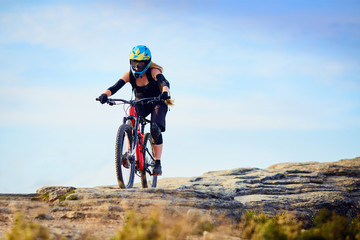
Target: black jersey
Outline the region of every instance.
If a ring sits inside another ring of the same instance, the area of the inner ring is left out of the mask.
[[[149,82],[147,85],[141,87],[136,85],[136,80],[134,76],[130,72],[130,82],[132,86],[132,88],[135,94],[136,99],[140,99],[150,97],[156,97],[160,95],[161,93],[158,82],[152,77],[151,73],[151,69],[149,69],[146,71],[146,75]]]

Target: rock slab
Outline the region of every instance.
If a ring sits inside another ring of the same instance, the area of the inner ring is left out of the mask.
[[[360,157],[352,159],[347,159],[329,163],[309,162],[305,163],[286,163],[274,165],[266,169],[252,168],[246,168],[209,172],[198,177],[188,178],[168,178],[159,180],[157,189],[143,189],[138,186],[132,189],[120,189],[116,186],[107,186],[91,188],[57,187],[45,187],[38,190],[36,194],[0,194],[0,237],[13,225],[13,215],[17,212],[21,212],[29,219],[37,222],[49,228],[53,236],[65,236],[69,239],[80,239],[87,235],[102,239],[109,239],[124,222],[125,210],[132,209],[138,212],[143,212],[152,208],[160,208],[172,214],[209,214],[215,218],[219,216],[226,216],[238,222],[245,211],[251,211],[264,212],[269,215],[273,215],[285,212],[293,213],[298,219],[309,222],[320,209],[325,208],[353,217],[360,212]]]

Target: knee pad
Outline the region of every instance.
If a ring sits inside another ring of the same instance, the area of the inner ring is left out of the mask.
[[[154,144],[158,145],[163,143],[163,140],[161,130],[159,126],[155,123],[151,123],[151,135],[154,141]]]

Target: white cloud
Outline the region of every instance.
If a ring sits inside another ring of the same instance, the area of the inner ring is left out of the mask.
[[[84,126],[95,125],[101,122],[105,125],[107,123],[113,125],[111,118],[116,119],[122,117],[122,106],[115,106],[111,107],[107,105],[102,105],[94,100],[106,88],[100,89],[78,88],[69,89],[56,87],[52,88],[46,87],[0,87],[0,109],[3,117],[0,120],[0,126],[4,127],[17,125],[26,126],[58,127],[59,126]],[[127,93],[123,93],[123,98],[130,98],[130,89]],[[11,98],[8,97],[10,92]]]
[[[200,126],[213,127],[219,117],[228,116],[236,121],[238,128],[265,129],[296,129],[335,128],[339,126],[333,120],[323,120],[336,114],[330,110],[326,113],[319,113],[318,109],[329,109],[330,104],[326,103],[312,104],[317,96],[309,95],[305,101],[294,90],[302,91],[311,86],[299,83],[292,85],[293,77],[302,74],[313,81],[337,86],[343,82],[339,78],[349,71],[349,62],[329,59],[324,56],[315,57],[310,53],[301,53],[288,48],[290,46],[258,48],[256,44],[265,42],[272,37],[261,34],[253,46],[243,42],[251,32],[245,32],[236,36],[231,33],[221,36],[214,29],[207,22],[200,19],[192,26],[186,21],[182,23],[167,18],[169,14],[165,13],[156,15],[149,24],[145,21],[150,15],[146,13],[134,19],[130,17],[136,10],[128,9],[118,12],[121,8],[112,9],[107,5],[98,4],[98,8],[60,5],[51,7],[32,8],[28,11],[3,15],[1,22],[9,24],[5,31],[9,37],[1,41],[23,41],[33,44],[41,44],[49,48],[68,49],[84,61],[78,63],[78,67],[86,69],[92,68],[118,70],[118,65],[128,65],[126,57],[130,48],[128,37],[132,40],[141,34],[147,35],[151,30],[141,31],[135,26],[154,26],[150,36],[144,38],[152,43],[154,59],[160,59],[158,63],[165,66],[165,73],[174,87],[174,97],[178,100],[174,112],[172,121],[177,122],[177,116],[187,116]],[[54,87],[40,88],[36,87],[22,88],[2,87],[0,91],[4,97],[9,91],[15,94],[15,108],[1,107],[7,116],[0,121],[2,125],[10,124],[73,125],[89,124],[100,121],[99,112],[104,110],[98,105],[89,105],[100,91],[96,89],[59,89]],[[243,96],[229,96],[226,102],[219,102],[219,97],[210,96],[220,92],[225,95],[227,87],[233,92],[249,92]],[[251,84],[260,86],[258,91],[253,92],[247,89]],[[274,97],[286,88],[285,83],[289,86],[289,93]],[[170,20],[163,25],[153,24],[164,18]],[[263,89],[265,81],[271,91],[267,92]],[[165,38],[164,34],[178,36],[173,38]],[[294,105],[304,110],[294,111]],[[3,76],[13,76],[8,71]],[[108,111],[109,116],[115,116],[113,112]],[[199,107],[192,110],[195,102]],[[233,127],[224,123],[222,127]],[[120,61],[118,55],[125,56]],[[289,99],[290,94],[297,95]],[[341,109],[344,102],[339,102]],[[201,91],[209,92],[204,95]]]
[[[186,126],[195,128],[249,130],[312,130],[339,129],[353,126],[353,120],[341,116],[344,112],[348,111],[348,106],[334,105],[333,102],[322,101],[300,100],[295,99],[278,97],[258,96],[245,97],[237,96],[213,99],[188,96],[179,96],[173,111],[169,115],[169,121],[172,125],[179,126]]]
[[[332,129],[354,126],[356,116],[348,115],[357,108],[357,103],[340,102],[336,99],[316,99],[312,97],[307,99],[287,93],[276,96],[271,93],[257,93],[243,95],[215,96],[210,97],[199,94],[187,94],[183,92],[177,92],[175,99],[175,106],[171,107],[172,111],[168,114],[168,121],[174,126],[188,126],[204,128],[223,129],[285,129],[289,130]],[[2,127],[19,125],[26,126],[58,127],[63,126],[96,126],[100,123],[110,129],[121,123],[124,112],[121,106],[114,106],[102,105],[95,101],[96,96],[101,93],[103,89],[77,88],[67,89],[63,88],[4,87],[0,88],[0,108],[3,116],[0,121]],[[126,86],[118,96],[125,99],[130,98],[131,93],[130,86]],[[12,92],[12,99],[7,98],[9,92]]]
[[[96,14],[101,16],[101,12],[97,14],[96,10],[90,10],[86,7],[82,12],[80,7],[76,7],[63,5],[57,6],[33,8],[14,13],[10,13],[2,17],[2,23],[7,24],[5,30],[8,35],[9,36],[1,41],[22,42],[27,42],[33,44],[42,44],[47,47],[57,47],[79,51],[83,50],[87,50],[95,46],[95,42],[101,43],[101,34],[97,35],[97,25]],[[90,29],[93,31],[84,31],[84,29]]]
[[[314,58],[314,54],[307,52],[296,51],[297,45],[292,46],[290,41],[280,44],[271,40],[281,37],[281,32],[272,33],[259,31],[269,25],[263,22],[241,16],[235,22],[232,18],[222,20],[213,27],[214,20],[205,21],[202,17],[192,15],[180,22],[177,16],[172,19],[169,13],[157,10],[155,15],[144,10],[142,0],[134,3],[139,8],[132,8],[130,4],[98,3],[83,6],[69,5],[65,4],[34,8],[20,12],[5,14],[1,19],[4,32],[2,41],[9,42],[25,42],[33,44],[39,44],[49,48],[65,49],[73,53],[80,62],[74,61],[75,67],[80,68],[88,67],[95,69],[118,71],[120,66],[124,66],[128,64],[126,57],[132,45],[137,44],[139,40],[149,43],[153,50],[154,59],[165,66],[165,70],[186,84],[192,84],[198,88],[202,85],[215,86],[219,80],[229,76],[250,78],[254,77],[267,78],[289,77],[300,74],[308,74],[314,77],[317,81],[325,83],[337,81],[337,77],[350,69],[348,64],[354,65],[354,62],[342,61],[326,56]],[[241,28],[236,31],[228,31],[239,23]],[[252,38],[253,30],[257,33],[258,38]],[[257,28],[249,28],[254,21]],[[171,38],[166,36],[176,36]]]

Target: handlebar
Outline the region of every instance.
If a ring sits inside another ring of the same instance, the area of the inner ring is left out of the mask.
[[[112,105],[128,104],[132,106],[135,106],[136,104],[143,103],[151,103],[163,101],[162,98],[161,100],[159,95],[158,97],[144,98],[137,100],[132,100],[118,99],[114,99],[108,98],[107,103],[107,104]],[[98,98],[96,98],[96,101],[100,101],[100,99]],[[123,102],[121,103],[116,103],[118,102]]]

